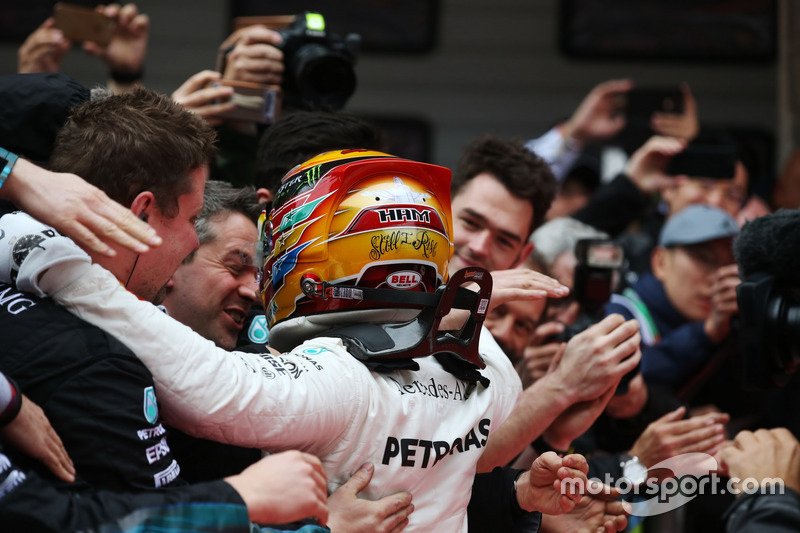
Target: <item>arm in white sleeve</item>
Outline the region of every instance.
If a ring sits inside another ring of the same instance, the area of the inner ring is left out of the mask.
[[[164,418],[179,429],[193,435],[238,445],[276,450],[296,448],[323,454],[352,422],[358,401],[354,392],[365,377],[359,363],[347,354],[328,352],[319,355],[314,364],[304,355],[287,355],[277,356],[225,351],[184,325],[167,316],[150,303],[141,301],[122,287],[115,277],[98,265],[94,265],[79,279],[54,293],[53,299],[74,314],[112,334],[131,349],[153,374],[159,401],[164,407]],[[334,359],[347,357],[351,360],[337,363]]]
[[[558,126],[552,128],[543,135],[526,143],[525,147],[543,159],[548,165],[559,183],[561,183],[581,153],[581,147],[579,143],[573,139],[565,138]]]

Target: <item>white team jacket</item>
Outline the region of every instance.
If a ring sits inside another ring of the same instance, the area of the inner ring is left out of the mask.
[[[77,281],[52,295],[57,302],[82,318],[113,334],[134,351],[152,372],[166,420],[187,433],[224,442],[273,451],[299,449],[321,457],[332,492],[368,461],[375,465],[374,478],[361,496],[372,500],[403,490],[411,491],[415,508],[406,531],[467,532],[466,509],[478,460],[489,435],[510,414],[522,389],[514,368],[485,329],[480,337],[480,350],[487,367],[481,372],[492,381],[489,389],[464,383],[442,369],[434,358],[417,359],[421,370],[374,374],[348,353],[337,338],[314,339],[279,357],[225,351],[155,308],[129,294],[110,273],[95,265]]]

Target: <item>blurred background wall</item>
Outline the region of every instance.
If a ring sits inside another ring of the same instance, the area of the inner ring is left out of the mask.
[[[559,45],[562,0],[435,0],[435,45],[425,53],[361,53],[357,67],[359,85],[347,108],[354,112],[407,119],[427,129],[430,161],[447,166],[454,165],[466,140],[484,133],[529,138],[538,135],[569,114],[596,83],[611,78],[630,77],[642,85],[671,85],[688,81],[697,100],[701,123],[753,128],[776,139],[776,164],[795,143],[796,86],[793,77],[798,37],[798,7],[788,0],[754,0],[756,4],[773,5],[778,15],[775,57],[761,61],[735,60],[588,59],[566,56]],[[229,31],[231,4],[225,0],[138,0],[139,9],[152,18],[145,85],[168,94],[195,72],[214,67],[217,48]],[[61,70],[86,84],[103,83],[106,74],[102,64],[75,48],[67,57]],[[0,66],[4,73],[15,72],[18,42],[0,42]],[[2,0],[0,15],[8,23],[15,10],[34,1]],[[330,10],[343,6],[338,2],[325,2]],[[299,12],[303,2],[290,2]],[[746,6],[754,2],[726,2]],[[670,21],[665,15],[665,30],[669,30]],[[358,15],[352,10],[343,19]]]

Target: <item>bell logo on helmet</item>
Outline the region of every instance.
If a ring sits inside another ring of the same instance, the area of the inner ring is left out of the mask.
[[[401,271],[389,275],[386,279],[387,284],[394,289],[410,289],[418,286],[422,279],[421,275],[415,271]]]

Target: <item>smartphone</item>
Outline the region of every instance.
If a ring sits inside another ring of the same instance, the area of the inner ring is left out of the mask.
[[[210,86],[229,86],[235,88],[231,100],[237,106],[233,110],[215,115],[220,118],[265,124],[269,124],[277,120],[282,106],[282,90],[280,86],[228,80],[223,79],[210,84]]]
[[[671,88],[643,87],[637,87],[628,91],[626,101],[626,113],[628,117],[642,117],[649,120],[653,113],[658,112],[678,114],[683,113],[684,107],[683,94],[679,87]]]
[[[575,268],[573,294],[576,300],[587,314],[595,314],[600,312],[605,304],[610,298],[615,286],[618,270],[623,266],[624,258],[624,249],[612,240],[606,239],[581,239],[576,244],[575,254],[577,259],[577,263]]]
[[[682,175],[715,179],[733,179],[738,158],[735,147],[731,145],[713,145],[691,144],[681,152],[677,154],[667,163],[666,173],[673,176]]]
[[[116,27],[116,21],[91,8],[69,4],[55,3],[53,16],[55,27],[61,30],[67,39],[78,42],[93,42],[101,46],[107,46]]]

